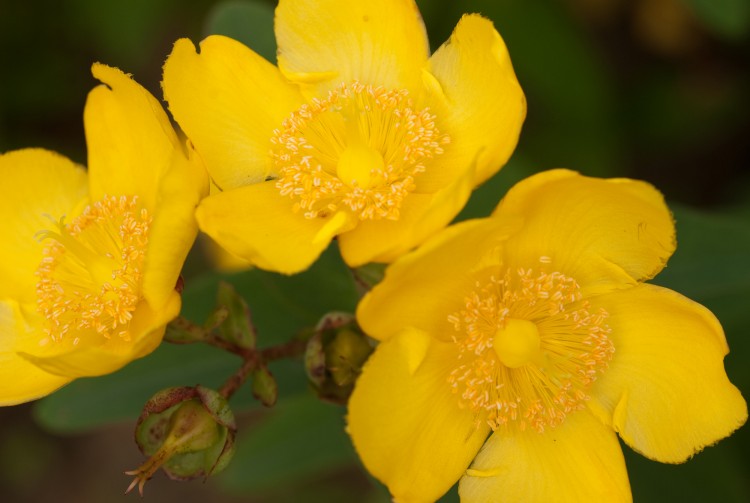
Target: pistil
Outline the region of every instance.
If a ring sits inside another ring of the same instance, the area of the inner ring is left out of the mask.
[[[518,368],[531,362],[540,351],[541,341],[538,329],[534,323],[526,320],[518,319],[508,319],[497,331],[492,341],[492,345],[496,355],[502,364],[509,368]]]

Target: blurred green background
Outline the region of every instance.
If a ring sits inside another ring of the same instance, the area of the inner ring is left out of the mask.
[[[666,269],[656,280],[710,307],[723,323],[732,350],[725,361],[730,379],[750,398],[750,31],[750,3],[745,0],[475,0],[418,0],[434,49],[444,41],[463,12],[481,12],[492,19],[508,45],[516,72],[528,98],[528,115],[516,154],[501,173],[478,190],[461,218],[486,215],[513,181],[550,167],[569,167],[590,175],[636,177],[653,183],[667,196],[678,226],[678,250]],[[273,61],[275,48],[272,31],[273,1],[73,0],[54,2],[5,0],[0,7],[0,151],[35,146],[57,150],[85,164],[82,112],[86,94],[95,83],[88,70],[94,60],[122,68],[160,98],[161,67],[176,38],[187,36],[196,42],[212,32],[234,36]],[[197,384],[218,386],[240,363],[231,356],[207,348],[166,346],[110,377],[79,381],[37,404],[0,409],[0,502],[97,502],[120,501],[129,479],[121,473],[143,462],[132,440],[132,426],[144,401],[161,387]],[[299,362],[278,362],[272,369],[279,380],[281,400],[271,412],[258,409],[245,389],[233,399],[240,427],[237,457],[226,472],[206,482],[174,483],[159,474],[145,487],[150,501],[247,501],[260,502],[387,501],[387,494],[363,473],[343,431],[343,409],[313,400]],[[355,285],[334,249],[309,271],[291,279],[257,271],[228,276],[202,270],[200,253],[192,257],[185,296],[185,316],[202,321],[220,277],[229,278],[248,299],[264,345],[282,341],[332,309],[353,310]],[[625,450],[635,501],[750,501],[750,434],[747,427],[679,467],[657,464]]]

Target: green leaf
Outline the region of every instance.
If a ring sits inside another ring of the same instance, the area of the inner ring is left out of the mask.
[[[233,275],[207,274],[188,284],[183,299],[182,315],[196,323],[202,322],[209,314],[213,306],[213,299],[219,283],[223,280],[232,284],[240,295],[247,301],[258,335],[258,347],[263,347],[287,341],[303,328],[313,327],[324,314],[333,311],[354,312],[358,298],[356,288],[350,271],[343,262],[335,246],[331,246],[308,271],[292,276],[285,276],[256,269]]]
[[[260,422],[240,433],[233,462],[217,479],[221,486],[233,493],[260,495],[288,490],[292,491],[295,485],[306,483],[354,463],[356,456],[350,441],[344,430],[344,408],[321,402],[309,395],[279,402],[276,407],[264,414]]]
[[[235,356],[201,344],[177,346],[163,343],[154,353],[130,364],[118,372],[103,377],[80,379],[35,404],[35,416],[38,422],[48,429],[59,432],[76,432],[113,422],[137,419],[143,405],[156,391],[167,387],[199,384],[216,388],[240,367],[241,361]],[[326,313],[332,311],[353,311],[358,298],[352,278],[335,247],[331,247],[308,271],[292,277],[256,270],[230,276],[211,273],[189,282],[183,294],[183,315],[199,324],[212,312],[217,287],[222,280],[231,282],[249,304],[258,333],[258,346],[262,347],[288,341],[304,328],[313,326]],[[268,365],[277,380],[280,397],[306,393],[307,381],[302,362],[298,360],[279,360]],[[234,396],[231,404],[235,411],[259,407],[248,385]]]
[[[137,0],[98,2],[86,0],[73,0],[66,3],[67,29],[77,32],[83,39],[88,41],[96,56],[106,55],[123,68],[142,67],[152,56],[151,52],[161,38],[160,29],[165,20],[180,5],[174,0]]]
[[[669,287],[709,307],[720,319],[728,332],[750,329],[750,312],[747,308],[747,300],[750,296],[750,268],[747,261],[750,256],[750,222],[745,218],[735,218],[730,215],[708,213],[677,205],[671,205],[677,228],[677,249],[667,266],[655,279],[654,283]],[[738,309],[737,300],[742,300],[745,307]],[[738,338],[747,339],[744,333],[737,333]]]
[[[658,463],[647,459],[623,445],[634,501],[645,503],[660,503],[665,501],[696,502],[714,501],[728,503],[740,503],[750,501],[750,488],[747,483],[747,469],[743,462],[743,438],[738,438],[741,432],[730,439],[722,441],[716,446],[710,447],[685,463],[676,465]],[[746,437],[744,445],[748,444]]]
[[[239,41],[249,47],[272,63],[276,63],[276,43],[273,29],[274,23],[274,10],[270,3],[259,0],[254,1],[247,0],[243,1],[228,1],[217,4],[212,10],[208,17],[205,31],[206,35],[217,34],[224,35]]]
[[[688,6],[705,25],[715,33],[725,38],[732,40],[741,39],[750,29],[750,3],[746,0],[684,0]]]

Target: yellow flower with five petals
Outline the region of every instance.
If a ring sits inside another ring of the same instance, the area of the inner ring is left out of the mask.
[[[413,0],[370,2],[362,0],[280,0],[275,16],[278,68],[241,44],[223,36],[210,36],[201,42],[199,53],[189,39],[178,40],[164,67],[163,89],[171,111],[205,161],[208,172],[220,191],[204,200],[197,213],[200,228],[231,253],[261,267],[290,274],[307,268],[336,236],[345,262],[354,267],[371,261],[391,261],[449,223],[466,202],[473,187],[490,177],[506,162],[516,144],[525,114],[525,99],[513,71],[505,45],[489,20],[475,14],[462,17],[449,41],[430,56],[424,25]]]
[[[0,155],[0,169],[4,182],[0,188],[0,235],[3,239],[0,291],[0,405],[10,405],[39,398],[79,377],[101,375],[115,371],[132,360],[150,353],[161,341],[167,323],[179,313],[182,298],[175,289],[184,260],[198,232],[193,212],[208,189],[208,177],[198,156],[178,138],[161,106],[146,90],[117,69],[95,63],[91,71],[103,84],[91,90],[83,113],[88,150],[88,172],[59,154],[40,149],[17,150]]]
[[[514,501],[630,501],[631,493],[617,434],[627,444],[650,459],[676,464],[733,432],[747,420],[747,406],[739,391],[728,380],[722,361],[729,350],[720,324],[708,309],[668,289],[645,283],[660,271],[675,249],[674,224],[660,194],[647,183],[624,179],[603,180],[583,177],[568,170],[551,170],[526,179],[510,190],[491,217],[454,225],[389,266],[383,280],[359,304],[356,316],[364,331],[381,342],[357,382],[349,404],[348,427],[356,449],[369,471],[388,486],[396,502],[434,501],[460,479],[459,493],[463,502]]]

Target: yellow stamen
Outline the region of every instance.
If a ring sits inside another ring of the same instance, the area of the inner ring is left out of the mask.
[[[295,201],[295,211],[303,211],[306,218],[322,217],[341,210],[348,211],[361,220],[398,219],[404,198],[416,188],[415,178],[426,169],[430,160],[443,153],[443,145],[449,142],[448,136],[439,132],[435,124],[435,117],[427,109],[415,110],[408,91],[387,89],[353,82],[342,84],[322,99],[314,99],[290,115],[274,133],[271,152],[278,172],[277,188]]]
[[[36,286],[38,310],[46,320],[46,334],[54,341],[62,341],[69,332],[75,332],[72,343],[77,344],[81,336],[91,332],[109,338],[116,336],[129,341],[129,324],[140,297],[140,288],[143,262],[148,240],[148,232],[151,219],[145,209],[139,209],[137,197],[123,197],[107,196],[85,208],[81,215],[67,225],[59,224],[58,232],[44,231],[39,234],[49,241],[44,250],[44,257],[37,271],[38,281]]]
[[[580,409],[588,398],[587,391],[598,375],[605,370],[615,350],[608,336],[610,330],[605,321],[608,315],[604,310],[592,311],[590,305],[581,298],[580,287],[575,280],[559,272],[547,272],[549,257],[541,257],[538,271],[530,269],[504,270],[501,277],[492,276],[486,283],[477,282],[477,289],[465,299],[465,309],[448,316],[458,332],[454,337],[461,363],[449,376],[448,382],[454,393],[459,394],[459,406],[474,411],[478,421],[485,420],[493,430],[503,426],[516,425],[520,430],[530,426],[538,431],[559,425],[571,411]]]

